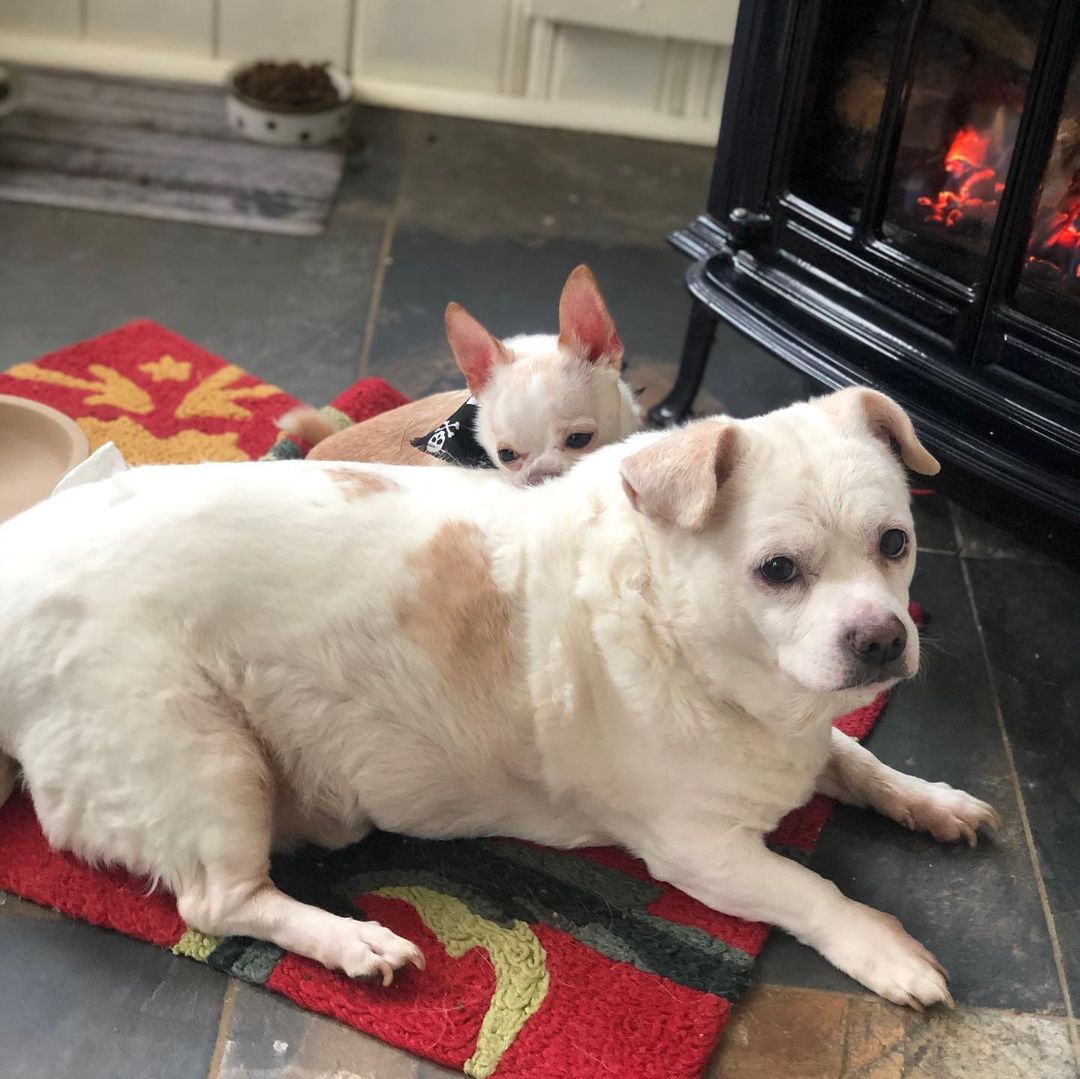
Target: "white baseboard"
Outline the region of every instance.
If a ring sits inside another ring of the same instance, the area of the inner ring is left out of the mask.
[[[174,51],[144,49],[0,31],[0,60],[46,67],[67,68],[98,73],[208,84],[220,83],[233,65],[232,61]]]
[[[670,116],[655,112],[583,105],[579,103],[454,89],[359,76],[353,78],[359,102],[416,111],[518,124],[620,135],[663,141],[712,146],[716,140],[718,128],[716,120]],[[234,61],[178,52],[127,47],[0,31],[0,60],[28,64],[113,74],[206,84],[221,84]]]
[[[574,102],[541,100],[536,98],[472,92],[358,76],[353,79],[359,100],[373,104],[416,111],[526,125],[620,135],[653,140],[712,146],[717,140],[718,124],[716,120],[668,116],[663,114],[611,107],[592,107]]]

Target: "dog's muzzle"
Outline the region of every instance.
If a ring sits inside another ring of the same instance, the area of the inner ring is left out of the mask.
[[[843,644],[848,653],[851,672],[849,686],[853,687],[904,678],[908,675],[904,659],[908,641],[907,631],[902,621],[896,615],[890,614],[882,620],[871,623],[863,623],[849,628],[844,635]]]

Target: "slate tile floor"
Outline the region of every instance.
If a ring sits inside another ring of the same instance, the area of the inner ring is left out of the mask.
[[[352,161],[326,235],[312,241],[0,203],[0,367],[24,361],[137,316],[150,316],[309,401],[322,403],[363,373],[383,375],[414,396],[457,384],[440,329],[445,302],[460,300],[500,334],[554,328],[558,290],[569,268],[584,260],[596,271],[627,346],[631,378],[654,401],[671,382],[688,310],[683,260],[665,246],[664,235],[697,212],[704,200],[712,154],[705,150],[375,111],[362,116],[370,145]],[[812,863],[849,893],[897,914],[950,968],[959,1011],[918,1016],[878,1002],[790,938],[774,934],[712,1069],[712,1076],[811,1079],[845,1076],[1056,1079],[1076,1074],[1076,1035],[1069,1026],[1080,988],[1080,576],[940,497],[916,500],[923,549],[913,593],[930,610],[924,675],[897,693],[872,745],[889,764],[962,785],[994,802],[1005,820],[1001,835],[976,849],[944,848],[862,811],[839,809]],[[0,1078],[77,1075],[82,1079],[324,1076],[430,1077],[451,1074],[189,962],[0,896]],[[804,396],[805,382],[736,333],[721,327],[698,410],[753,414]]]

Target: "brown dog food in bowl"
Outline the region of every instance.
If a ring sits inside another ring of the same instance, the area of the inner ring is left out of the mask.
[[[88,456],[89,448],[86,437],[73,420],[52,408],[23,398],[0,394],[0,521],[5,520],[47,497],[63,476]]]
[[[236,91],[242,96],[257,103],[277,108],[292,109],[326,108],[338,104],[341,99],[338,89],[326,69],[328,64],[303,64],[296,62],[280,63],[260,61],[237,73],[233,80]]]

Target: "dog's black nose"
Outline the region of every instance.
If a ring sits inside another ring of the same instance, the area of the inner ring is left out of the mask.
[[[847,640],[852,651],[863,661],[868,664],[883,666],[899,658],[904,653],[907,637],[907,632],[901,620],[895,615],[890,615],[887,619],[879,623],[859,626],[848,631]]]

